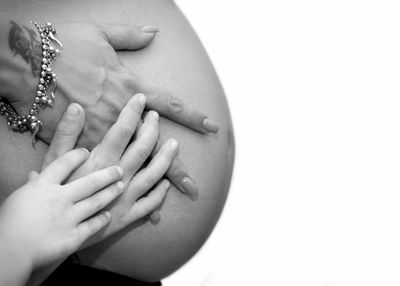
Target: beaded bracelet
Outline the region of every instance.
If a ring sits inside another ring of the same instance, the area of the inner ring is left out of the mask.
[[[44,109],[48,107],[52,107],[54,103],[54,92],[56,88],[56,74],[52,71],[51,66],[52,60],[55,60],[57,55],[61,53],[59,50],[50,45],[53,41],[62,49],[62,43],[54,36],[56,32],[51,23],[46,23],[45,25],[41,25],[34,21],[32,23],[37,29],[40,35],[42,44],[42,53],[43,57],[39,82],[33,104],[32,105],[27,115],[20,116],[5,98],[0,97],[0,115],[6,116],[10,130],[16,132],[23,133],[29,130],[32,134],[33,143],[36,135],[39,131],[42,123],[37,116],[40,109]]]

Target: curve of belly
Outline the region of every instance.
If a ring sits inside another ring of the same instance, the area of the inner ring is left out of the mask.
[[[130,276],[146,281],[153,281],[161,279],[174,271],[194,255],[203,244],[213,229],[220,215],[228,193],[232,173],[234,154],[234,139],[228,106],[220,83],[209,59],[195,33],[173,2],[164,0],[111,1],[68,1],[50,1],[46,0],[23,4],[28,17],[40,14],[42,19],[48,19],[55,24],[77,20],[87,20],[122,23],[154,25],[160,28],[160,32],[149,48],[133,53],[120,53],[122,61],[142,78],[169,89],[188,103],[205,112],[220,124],[219,134],[204,136],[164,119],[161,120],[162,136],[177,138],[180,143],[180,158],[189,169],[201,190],[198,200],[192,201],[173,188],[169,192],[161,210],[161,222],[156,225],[143,221],[138,222],[124,231],[97,245],[79,253],[81,260],[85,264]]]

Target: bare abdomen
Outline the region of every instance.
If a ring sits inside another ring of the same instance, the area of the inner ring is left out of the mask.
[[[220,131],[215,135],[202,135],[167,120],[161,119],[162,135],[175,138],[180,142],[180,156],[199,186],[200,194],[196,201],[192,201],[175,189],[171,189],[161,211],[161,222],[157,225],[141,222],[97,245],[79,253],[82,263],[147,281],[159,280],[174,271],[194,255],[208,237],[219,217],[227,196],[232,173],[234,154],[234,141],[229,111],[223,91],[213,68],[202,46],[193,30],[173,2],[164,0],[106,1],[53,1],[49,0],[23,4],[28,18],[37,15],[58,25],[64,22],[79,20],[124,23],[136,25],[152,25],[160,28],[160,32],[150,47],[138,52],[119,53],[123,62],[142,78],[167,88],[190,104],[203,111],[219,123]]]

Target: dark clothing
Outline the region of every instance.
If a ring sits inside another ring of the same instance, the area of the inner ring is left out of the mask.
[[[136,280],[126,276],[121,275],[111,272],[90,267],[81,265],[73,262],[69,259],[62,264],[43,282],[42,286],[55,286],[66,285],[77,286],[81,285],[88,286],[100,286],[104,285],[117,286],[161,286],[161,282],[147,283]]]

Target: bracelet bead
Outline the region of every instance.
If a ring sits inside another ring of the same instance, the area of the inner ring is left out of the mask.
[[[37,117],[40,109],[44,109],[48,107],[52,107],[55,99],[54,94],[57,84],[57,76],[52,70],[51,66],[52,60],[55,60],[57,55],[61,53],[59,49],[54,48],[51,44],[53,42],[57,44],[62,49],[62,44],[55,36],[56,32],[51,23],[46,23],[45,25],[41,25],[34,21],[32,21],[33,24],[37,29],[40,35],[42,44],[42,53],[43,57],[40,76],[36,94],[35,93],[34,101],[27,115],[20,116],[7,100],[4,98],[0,97],[0,114],[6,117],[10,129],[15,132],[23,133],[29,130],[32,134],[33,143],[35,141],[35,137],[43,123]]]

